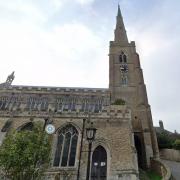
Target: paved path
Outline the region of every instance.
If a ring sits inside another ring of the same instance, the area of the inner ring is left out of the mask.
[[[168,165],[171,170],[172,173],[174,178],[177,180],[180,180],[180,162],[170,161],[166,160],[162,160],[164,163]]]

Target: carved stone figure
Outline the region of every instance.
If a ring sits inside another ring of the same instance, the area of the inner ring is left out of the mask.
[[[0,85],[0,89],[1,87],[6,88],[10,86],[11,86],[12,83],[15,77],[14,72],[14,70],[7,78],[6,82],[5,82],[1,84]]]

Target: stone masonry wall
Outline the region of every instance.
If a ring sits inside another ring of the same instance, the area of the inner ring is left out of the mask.
[[[28,113],[24,112],[20,113],[14,113],[14,116],[7,113],[1,113],[0,118],[0,127],[3,127],[6,121],[10,119],[12,120],[11,129],[17,129],[26,123],[32,121],[32,122],[39,121],[44,123],[44,119],[47,118],[51,119],[51,123],[55,125],[57,131],[61,128],[70,123],[75,126],[79,133],[78,145],[77,149],[76,162],[74,167],[66,168],[58,168],[51,165],[47,173],[47,178],[53,179],[59,174],[70,174],[72,180],[76,179],[78,163],[79,162],[80,146],[83,119],[86,118],[86,126],[87,128],[89,119],[97,130],[96,138],[93,144],[92,151],[99,145],[103,146],[107,153],[107,179],[110,180],[121,179],[123,180],[129,177],[136,179],[138,174],[137,160],[134,145],[132,129],[131,124],[131,111],[125,106],[109,106],[100,113],[91,113],[89,117],[88,115],[83,113],[76,113],[64,112],[60,114],[43,113],[35,112]],[[82,157],[80,175],[80,179],[84,180],[86,176],[87,158],[88,144],[86,139],[84,135],[83,144]],[[53,135],[52,150],[52,165],[56,148],[57,138],[57,133]]]

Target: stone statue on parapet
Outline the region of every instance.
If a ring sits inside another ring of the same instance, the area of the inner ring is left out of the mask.
[[[14,72],[14,70],[7,78],[6,82],[5,82],[1,84],[0,83],[0,87],[6,88],[10,86],[11,86],[12,83],[15,77]]]
[[[6,84],[11,85],[15,77],[14,75],[14,71],[7,77]]]

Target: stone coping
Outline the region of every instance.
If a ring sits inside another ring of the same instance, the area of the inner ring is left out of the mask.
[[[159,159],[151,159],[151,169],[153,170],[162,177],[162,180],[173,180],[172,174],[170,168],[164,163]]]
[[[19,91],[17,90],[26,91],[48,91],[53,92],[51,91],[60,92],[88,92],[86,93],[90,92],[94,92],[107,93],[109,92],[109,89],[107,88],[92,88],[76,87],[57,87],[41,86],[32,86],[16,85],[12,85],[14,86],[5,87],[1,87],[0,90],[15,90]]]

